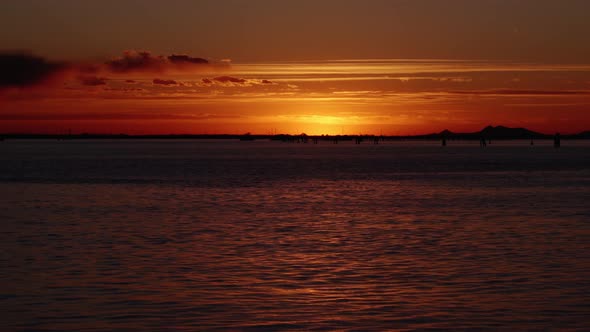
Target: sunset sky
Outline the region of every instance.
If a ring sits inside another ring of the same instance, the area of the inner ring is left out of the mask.
[[[476,131],[487,125],[521,126],[548,133],[557,131],[568,133],[590,130],[590,1],[508,0],[362,0],[299,0],[295,1],[253,0],[149,1],[3,0],[0,4],[0,133],[52,133],[75,132],[144,134],[199,133],[380,134],[416,134],[442,131]]]

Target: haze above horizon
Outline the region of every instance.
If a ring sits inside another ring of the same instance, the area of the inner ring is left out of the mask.
[[[551,1],[389,1],[381,0],[359,1],[208,1],[105,1],[90,4],[67,0],[53,2],[8,0],[0,3],[0,18],[6,27],[0,31],[0,72],[0,132],[61,133],[65,131],[139,134],[279,132],[291,134],[359,134],[411,135],[439,131],[444,128],[457,132],[474,132],[491,123],[543,132],[580,132],[590,128],[590,45],[586,41],[590,28],[586,13],[590,11],[590,2],[573,0],[566,3]]]

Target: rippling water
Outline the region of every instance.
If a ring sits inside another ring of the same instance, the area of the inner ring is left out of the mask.
[[[497,143],[481,150],[477,145],[452,143],[444,149],[434,142],[369,145],[339,144],[294,144],[273,142],[185,141],[7,141],[0,143],[0,285],[0,313],[3,330],[329,330],[502,329],[590,329],[590,145],[566,141],[559,151],[541,142],[532,147],[522,142]]]

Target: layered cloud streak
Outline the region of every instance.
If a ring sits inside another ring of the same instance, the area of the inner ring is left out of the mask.
[[[407,127],[421,132],[446,128],[457,130],[472,130],[491,123],[526,126],[540,130],[567,123],[590,128],[590,120],[586,114],[590,106],[590,66],[496,61],[418,60],[381,59],[256,63],[236,63],[231,65],[226,61],[213,61],[187,55],[156,56],[149,52],[133,51],[100,63],[70,63],[50,61],[39,57],[22,55],[21,70],[3,78],[0,89],[52,86],[51,88],[24,95],[14,91],[0,95],[0,103],[13,114],[19,109],[22,115],[14,118],[20,121],[58,118],[62,121],[97,118],[100,122],[142,118],[155,124],[157,119],[168,118],[162,114],[175,114],[171,118],[190,122],[196,132],[213,124],[220,132],[248,128],[254,131],[262,126],[270,126],[286,132],[303,129],[309,133],[327,133],[342,132],[345,127],[352,131],[366,130],[374,133],[385,129],[387,133],[409,133]],[[66,110],[58,116],[38,113],[42,102],[45,109]],[[83,101],[89,110],[73,108],[73,101]],[[124,110],[124,118],[113,114],[114,110]],[[6,64],[15,62],[14,58],[1,58]],[[210,114],[206,118],[192,116],[196,114]],[[63,84],[46,84],[57,81]]]

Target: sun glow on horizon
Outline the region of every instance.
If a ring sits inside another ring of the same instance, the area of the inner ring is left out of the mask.
[[[531,66],[516,62],[455,61],[365,60],[237,64],[218,68],[224,72],[191,70],[183,74],[177,72],[180,67],[159,56],[145,54],[141,70],[133,66],[131,71],[106,69],[94,76],[83,72],[76,75],[75,68],[56,73],[55,81],[23,88],[17,86],[0,90],[0,132],[55,132],[70,128],[75,132],[115,132],[157,134],[192,133],[221,133],[240,134],[246,132],[265,134],[272,132],[290,134],[330,135],[347,134],[414,134],[436,132],[443,130],[475,131],[490,123],[524,127],[547,132],[573,132],[590,129],[590,119],[587,115],[590,77],[590,66],[540,65]],[[172,66],[173,72],[154,71],[154,62],[160,66]],[[127,65],[138,66],[135,54]],[[541,75],[549,71],[561,79]]]

